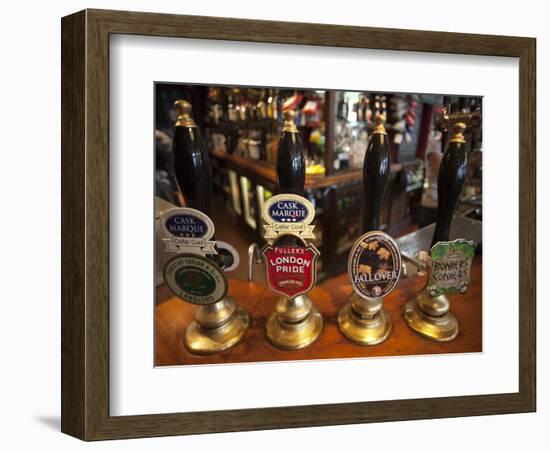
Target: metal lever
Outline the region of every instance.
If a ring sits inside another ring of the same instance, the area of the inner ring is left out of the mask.
[[[277,181],[279,193],[289,193],[304,196],[305,174],[305,161],[303,144],[297,128],[294,122],[295,118],[295,111],[285,111],[284,116],[285,120],[284,125],[279,143],[279,148],[276,165]]]
[[[177,184],[185,199],[186,207],[195,209],[209,216],[210,212],[212,185],[212,174],[209,154],[198,128],[191,115],[192,109],[190,102],[182,100],[177,100],[174,104],[179,115],[175,126],[173,145],[173,170]],[[199,304],[195,307],[194,321],[187,326],[184,337],[185,346],[192,353],[202,355],[216,354],[232,347],[242,341],[250,321],[248,313],[227,294],[228,281],[223,273],[219,272],[216,279],[209,275],[215,290],[225,294],[220,295],[213,303]],[[190,282],[199,290],[198,286],[202,283],[201,276],[189,277]],[[202,255],[195,255],[196,261],[201,262]],[[217,265],[213,265],[212,270],[218,269]],[[184,254],[176,258],[186,258]],[[188,264],[189,269],[197,270]],[[205,274],[210,273],[202,269]]]
[[[209,154],[205,143],[191,115],[191,104],[184,100],[177,100],[174,105],[178,113],[178,120],[175,127],[173,145],[173,171],[178,186],[185,199],[186,206],[196,209],[210,216],[210,209],[212,190],[212,174]]]
[[[255,243],[252,243],[248,249],[248,282],[253,281],[253,272],[254,264],[262,264],[262,258],[259,246]]]
[[[401,252],[402,260],[402,276],[406,279],[423,276],[427,275],[428,267],[428,261],[429,257],[427,252],[421,251],[417,259]]]
[[[364,215],[362,227],[364,233],[370,231],[375,231],[380,229],[380,213],[385,190],[388,183],[390,172],[390,147],[385,125],[386,117],[378,113],[376,117],[376,126],[371,135],[364,158],[363,169],[364,190],[365,194],[364,201]]]
[[[454,132],[451,137],[448,145],[443,155],[438,176],[438,214],[431,247],[442,241],[449,241],[449,237],[453,214],[464,184],[467,173],[467,156],[465,144],[466,142],[463,134],[466,128],[466,124],[462,122],[454,123]]]

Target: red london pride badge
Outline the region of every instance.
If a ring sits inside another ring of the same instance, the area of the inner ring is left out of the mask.
[[[282,235],[272,244],[266,245],[262,251],[266,264],[267,281],[272,290],[289,298],[292,298],[305,293],[312,289],[315,284],[316,278],[316,262],[320,253],[313,245],[307,244],[299,237],[292,235]]]

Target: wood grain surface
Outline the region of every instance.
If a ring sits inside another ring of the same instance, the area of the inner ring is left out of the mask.
[[[400,281],[398,287],[385,298],[384,305],[392,320],[393,330],[387,340],[378,345],[367,347],[354,344],[346,339],[338,329],[336,320],[338,311],[348,300],[351,290],[346,274],[331,278],[312,290],[310,296],[324,317],[324,330],[319,339],[307,348],[293,351],[279,350],[271,345],[265,335],[266,320],[275,308],[277,296],[264,285],[231,279],[229,293],[237,302],[241,303],[251,316],[251,326],[243,342],[229,350],[213,356],[197,356],[189,353],[183,344],[183,336],[187,325],[192,321],[195,307],[171,295],[165,287],[160,287],[157,291],[156,320],[156,362],[157,366],[292,360],[385,356],[396,356],[445,353],[466,353],[482,351],[482,273],[481,256],[477,256],[473,263],[470,289],[463,295],[450,295],[451,308],[460,324],[459,336],[451,342],[439,343],[422,338],[409,328],[401,317],[401,307],[422,288],[426,278],[420,277]]]
[[[276,172],[274,166],[237,155],[216,150],[210,152],[214,157],[228,162],[242,171],[251,173],[274,184],[276,183]],[[363,176],[363,169],[354,169],[331,175],[306,175],[305,184],[305,189],[317,189],[357,180],[361,180]],[[399,172],[402,168],[402,164],[398,163],[392,163],[390,168],[391,172]]]
[[[85,440],[92,440],[343,424],[534,411],[536,406],[536,119],[536,40],[531,38],[281,22],[99,10],[84,10],[62,19],[62,298],[62,431]],[[109,36],[116,33],[138,35],[357,48],[514,57],[519,58],[520,96],[518,107],[520,125],[518,146],[520,179],[519,232],[519,391],[512,393],[318,405],[309,405],[241,410],[194,412],[131,416],[111,416],[109,410],[109,122]]]

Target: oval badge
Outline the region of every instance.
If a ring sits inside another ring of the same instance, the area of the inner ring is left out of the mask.
[[[351,250],[348,262],[348,275],[354,291],[363,298],[381,298],[390,293],[396,286],[400,277],[402,266],[400,251],[395,241],[386,233],[379,231],[372,231],[361,236],[355,243]]]
[[[293,222],[297,223],[304,222],[308,217],[309,212],[303,201],[300,201],[284,198],[270,205],[268,212],[270,218],[276,222]]]
[[[173,237],[201,238],[207,240],[211,238],[214,234],[214,224],[208,216],[200,211],[190,208],[174,208],[164,213],[161,219],[161,223],[164,230]]]
[[[227,294],[227,280],[222,271],[218,268],[216,264],[205,257],[193,254],[183,254],[175,257],[168,261],[164,269],[164,279],[166,284],[175,295],[190,303],[197,304],[209,304],[214,303],[222,299]]]
[[[314,239],[313,230],[314,226],[309,224],[314,220],[315,214],[315,209],[309,200],[299,195],[291,194],[280,194],[272,197],[265,202],[262,211],[262,216],[264,220],[265,235],[265,239],[269,241],[275,239],[282,234],[291,234],[306,239]]]
[[[229,272],[235,270],[238,266],[240,262],[240,258],[238,253],[236,249],[230,244],[224,241],[216,240],[216,246],[217,254],[214,258],[217,262],[221,269],[225,272]]]
[[[313,220],[315,213],[313,205],[305,198],[299,195],[291,194],[279,194],[270,198],[265,204],[262,212],[264,219],[267,223],[302,223],[307,225]]]

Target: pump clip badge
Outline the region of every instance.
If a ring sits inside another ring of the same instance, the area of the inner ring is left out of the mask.
[[[275,239],[282,234],[291,234],[299,237],[303,239],[314,239],[313,231],[314,226],[309,224],[313,221],[315,214],[315,210],[312,204],[308,200],[301,196],[293,194],[280,194],[272,197],[265,203],[262,212],[263,218],[266,223],[264,236],[266,240],[271,240]]]
[[[382,298],[391,292],[397,285],[402,270],[401,254],[395,241],[386,233],[379,231],[373,231],[364,234],[357,240],[351,250],[348,261],[348,274],[352,287],[356,294],[363,298]]]
[[[166,245],[166,252],[183,253],[189,253],[201,255],[217,254],[215,247],[215,241],[211,240],[215,232],[214,224],[210,218],[205,214],[192,208],[174,208],[162,214],[161,221],[161,226],[170,237],[162,239]]]
[[[430,295],[437,296],[449,293],[465,293],[469,287],[471,263],[475,253],[475,246],[474,242],[463,239],[459,239],[449,242],[439,242],[432,247],[431,252],[431,270],[427,290]]]
[[[311,290],[315,284],[316,280],[316,262],[320,253],[314,246],[293,235],[281,235],[273,244],[268,244],[261,250],[265,260],[268,285],[274,291],[289,298],[293,298]]]
[[[227,292],[227,280],[224,274],[215,263],[204,257],[194,254],[180,254],[169,260],[164,269],[164,280],[171,291],[177,296],[190,303],[197,304],[209,304],[217,302],[225,296]]]

